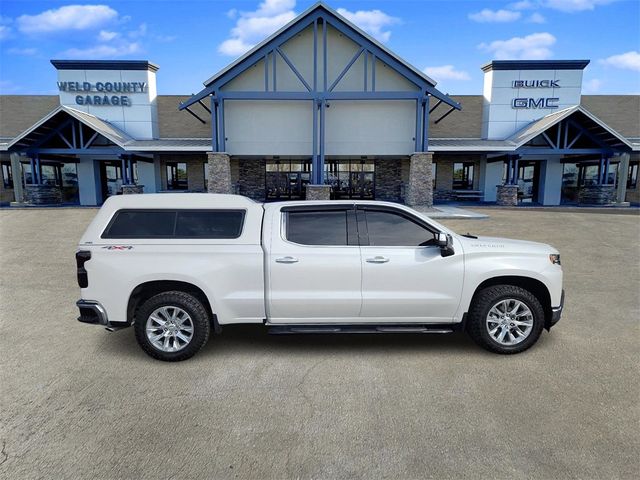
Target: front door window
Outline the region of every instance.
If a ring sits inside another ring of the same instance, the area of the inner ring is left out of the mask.
[[[474,182],[474,163],[470,162],[465,162],[463,163],[454,163],[453,180],[453,190],[472,190]]]

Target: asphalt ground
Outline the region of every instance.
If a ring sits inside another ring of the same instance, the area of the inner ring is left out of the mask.
[[[464,335],[268,336],[261,327],[239,326],[226,329],[191,360],[173,365],[153,360],[139,350],[131,328],[115,333],[77,322],[74,246],[95,211],[91,209],[0,210],[0,477],[8,479],[37,478],[228,478],[232,479],[413,478],[457,479],[500,478],[636,478],[640,471],[640,370],[639,366],[640,216],[544,211],[491,210],[489,220],[443,220],[457,231],[549,242],[561,250],[567,301],[562,321],[527,352],[511,357],[483,352]]]

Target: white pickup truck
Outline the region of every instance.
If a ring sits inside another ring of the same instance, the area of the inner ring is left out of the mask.
[[[205,345],[212,331],[218,333],[224,325],[246,323],[265,325],[271,333],[446,333],[462,329],[484,348],[499,353],[519,353],[536,342],[544,328],[549,329],[559,320],[563,306],[562,272],[558,250],[546,244],[457,234],[406,206],[374,201],[303,201],[260,204],[242,196],[205,194],[147,194],[109,197],[81,238],[76,257],[81,299],[77,302],[81,322],[104,325],[110,332],[133,325],[138,342],[146,353],[160,360],[177,361],[191,357]]]

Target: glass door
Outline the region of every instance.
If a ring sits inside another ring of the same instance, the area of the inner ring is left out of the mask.
[[[121,193],[122,181],[122,166],[121,162],[115,162],[105,161],[100,163],[100,175],[102,195],[102,200],[103,202],[110,196]]]
[[[527,161],[525,162],[519,162],[518,169],[518,197],[520,203],[538,203],[540,162]]]

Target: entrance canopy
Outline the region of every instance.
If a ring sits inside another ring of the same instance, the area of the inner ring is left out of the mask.
[[[65,106],[61,106],[56,109],[3,146],[2,150],[25,153],[29,155],[52,154],[70,155],[91,153],[96,154],[119,155],[128,150],[127,145],[133,142],[132,138],[124,132],[113,125],[90,114]]]

